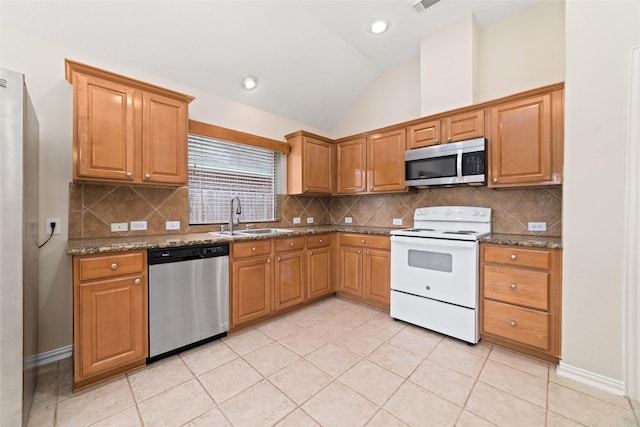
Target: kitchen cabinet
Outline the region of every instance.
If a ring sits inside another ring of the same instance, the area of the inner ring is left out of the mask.
[[[369,304],[388,309],[390,297],[390,237],[358,234],[341,234],[339,238],[339,292],[344,295]]]
[[[272,313],[272,278],[271,255],[271,240],[237,243],[232,244],[231,293],[231,328],[263,317]]]
[[[147,264],[146,251],[129,252],[73,256],[73,305],[74,313],[73,322],[74,362],[73,385],[74,391],[108,378],[144,366],[148,352]]]
[[[320,235],[307,236],[307,298],[310,300],[328,295],[334,293],[334,281],[332,263],[333,256],[332,243],[333,236],[330,234],[324,234]]]
[[[562,252],[556,249],[515,247],[503,245],[481,244],[480,283],[480,324],[481,340],[498,345],[554,363],[558,363],[561,352],[561,300]]]
[[[274,241],[275,251],[275,273],[274,277],[275,293],[275,310],[278,311],[302,303],[306,300],[305,287],[305,256],[304,252],[305,244],[305,237],[278,239]]]
[[[290,151],[287,158],[287,188],[288,194],[324,194],[329,195],[333,193],[334,169],[334,148],[331,140],[302,131],[285,136],[290,147]]]
[[[489,171],[489,188],[562,184],[563,144],[563,90],[555,90],[550,92],[538,94],[521,99],[512,99],[489,108],[490,126],[489,140],[490,144]]]
[[[404,163],[405,141],[405,129],[401,129],[370,135],[365,138],[361,137],[343,140],[336,144],[336,173],[337,177],[336,194],[376,193],[385,192],[399,192],[405,190],[405,167]]]
[[[407,127],[407,139],[406,150],[412,149],[475,138],[485,137],[485,109],[479,109],[471,111],[455,114],[438,119],[428,119],[421,123],[415,124]]]
[[[66,78],[73,86],[73,181],[92,181],[141,185],[172,186],[182,186],[187,184],[188,115],[188,105],[192,97],[72,61],[66,60]]]

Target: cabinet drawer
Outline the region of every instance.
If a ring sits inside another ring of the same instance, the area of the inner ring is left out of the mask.
[[[550,252],[546,250],[523,249],[510,246],[485,246],[483,253],[483,262],[498,263],[521,267],[528,267],[542,269],[550,269]]]
[[[331,235],[326,234],[324,235],[316,235],[307,237],[307,248],[312,249],[324,247],[327,247],[331,245]]]
[[[271,240],[264,240],[262,241],[256,241],[240,243],[234,243],[232,246],[232,250],[233,258],[240,258],[263,255],[269,255],[271,251]]]
[[[305,244],[305,237],[298,237],[296,238],[289,238],[279,239],[275,240],[275,252],[283,252],[293,250],[299,250],[304,248]]]
[[[354,234],[340,234],[340,244],[343,245],[366,247],[390,250],[390,238],[386,236],[378,236]]]
[[[78,257],[78,276],[80,281],[90,280],[100,278],[106,278],[135,273],[140,273],[144,271],[146,251],[136,251],[138,252],[123,253],[115,255],[104,254]]]
[[[485,265],[483,269],[484,279],[484,297],[509,303],[516,304],[533,308],[548,311],[549,307],[549,272],[544,272],[490,265]]]
[[[544,350],[550,350],[549,333],[549,314],[542,312],[493,301],[488,300],[484,300],[483,323],[483,328],[484,332],[508,339],[528,345]]]

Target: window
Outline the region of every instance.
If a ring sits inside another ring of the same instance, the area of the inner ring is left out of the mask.
[[[190,134],[188,151],[189,163],[189,200],[190,224],[226,223],[229,219],[230,211],[230,201],[236,196],[240,198],[242,209],[240,220],[244,222],[273,221],[277,219],[276,207],[277,183],[280,154],[271,150]]]

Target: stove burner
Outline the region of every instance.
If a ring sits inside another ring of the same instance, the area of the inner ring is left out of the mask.
[[[414,232],[431,231],[435,231],[434,229],[420,228],[415,228],[411,229],[408,229],[403,231],[410,232]]]
[[[477,233],[476,231],[466,230],[462,230],[458,231],[446,231],[442,233],[445,234],[451,234],[468,235],[472,235]]]

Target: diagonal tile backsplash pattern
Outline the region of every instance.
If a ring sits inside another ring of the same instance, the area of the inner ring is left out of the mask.
[[[278,221],[254,225],[258,227],[294,227],[293,218],[300,218],[302,226],[307,225],[307,218],[312,218],[315,225],[345,224],[345,217],[352,217],[352,225],[380,227],[392,227],[393,218],[402,218],[402,225],[395,228],[407,228],[413,226],[413,211],[419,207],[451,205],[488,207],[492,209],[494,233],[555,236],[562,237],[562,186],[524,189],[494,189],[464,186],[460,187],[426,189],[397,194],[364,195],[324,197],[278,195]],[[175,188],[157,188],[79,183],[70,183],[69,239],[127,236],[193,233],[217,230],[220,225],[188,225],[188,187]],[[147,221],[147,231],[111,232],[110,223],[127,223],[141,220]],[[527,222],[547,222],[547,231],[535,233],[527,231]],[[172,231],[165,231],[165,221],[180,221],[181,229]]]

